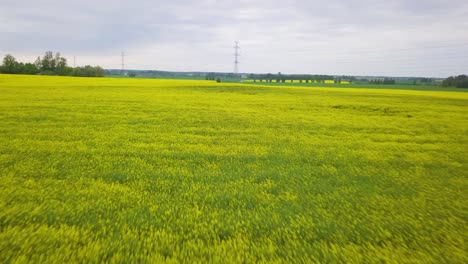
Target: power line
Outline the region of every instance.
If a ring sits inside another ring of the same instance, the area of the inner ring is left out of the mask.
[[[446,45],[428,46],[424,46],[404,48],[383,48],[373,47],[357,49],[350,49],[350,51],[334,52],[334,54],[352,54],[359,55],[373,53],[383,53],[392,52],[390,53],[399,52],[411,51],[432,50],[437,50],[451,48],[463,47],[467,47],[468,43],[464,43],[462,44]],[[309,48],[300,49],[285,51],[283,52],[294,53],[303,53],[317,51],[317,48],[313,49]]]
[[[239,51],[240,49],[239,43],[240,42],[236,41],[235,42],[234,51],[235,49],[234,56],[234,74],[238,74],[239,67],[239,63],[240,63],[238,59],[238,58],[240,55]]]
[[[337,63],[374,63],[397,62],[404,62],[425,63],[443,60],[460,60],[458,61],[463,62],[466,60],[463,58],[468,58],[468,56],[440,56],[436,57],[426,56],[428,57],[409,58],[401,57],[403,58],[388,59],[384,58],[380,59],[372,58],[370,60],[366,59],[360,59],[356,58],[355,60],[351,60],[354,58],[344,58],[347,60],[342,60],[343,58],[336,58],[339,60],[334,60],[334,58],[329,58],[329,62],[330,61]]]
[[[460,52],[461,49],[465,50],[465,47],[468,47],[468,43],[456,43],[452,45],[441,45],[425,46],[402,48],[397,48],[371,47],[356,49],[352,48],[347,51],[342,50],[340,51],[333,51],[333,55],[358,56],[376,54],[397,53],[402,53],[410,51],[417,51],[424,52],[426,55],[428,50],[430,50],[433,52],[445,52],[450,50]],[[301,48],[293,50],[281,50],[281,52],[274,52],[277,54],[299,54],[308,53],[321,51],[322,54],[315,54],[314,57],[323,57],[330,56],[323,51],[318,48],[324,48],[321,44],[315,48]],[[272,51],[266,50],[262,48],[255,51],[255,55],[261,54],[262,55],[271,56]]]

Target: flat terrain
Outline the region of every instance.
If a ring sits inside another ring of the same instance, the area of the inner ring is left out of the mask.
[[[372,89],[259,86],[201,81],[23,76],[0,75],[0,263],[19,262],[93,263],[114,262],[150,263],[163,262],[241,263],[266,262],[308,262],[467,263],[468,213],[468,93],[454,92]]]

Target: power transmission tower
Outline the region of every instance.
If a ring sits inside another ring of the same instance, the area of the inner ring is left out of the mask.
[[[235,51],[234,56],[234,74],[237,75],[239,70],[239,63],[240,63],[238,58],[240,57],[240,49],[239,42],[237,41],[235,41],[235,45],[234,47]]]
[[[73,56],[73,68],[77,67],[76,66],[76,58],[77,57]]]
[[[121,54],[121,75],[124,75],[125,63],[125,52],[122,51]]]

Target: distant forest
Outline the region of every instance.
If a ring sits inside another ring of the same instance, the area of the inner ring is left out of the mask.
[[[105,76],[120,76],[148,78],[202,79],[209,80],[235,82],[245,79],[256,80],[262,80],[266,81],[271,80],[277,82],[303,81],[304,82],[313,81],[316,83],[322,83],[325,81],[333,80],[338,84],[344,81],[349,83],[362,84],[368,84],[391,85],[397,84],[408,85],[440,85],[443,79],[435,78],[413,77],[394,77],[374,76],[360,77],[356,76],[336,75],[302,74],[287,74],[279,73],[275,74],[269,73],[262,74],[246,73],[240,73],[238,74],[222,72],[174,72],[154,70],[137,70],[105,69]]]
[[[146,70],[127,70],[109,69],[105,70],[99,66],[70,67],[67,63],[67,59],[61,56],[59,52],[54,54],[52,51],[47,51],[42,58],[39,55],[33,63],[29,62],[25,63],[17,61],[15,57],[9,54],[5,55],[0,66],[0,73],[11,74],[44,75],[72,76],[85,77],[121,76],[134,77],[160,78],[193,79],[201,79],[221,81],[234,81],[242,79],[261,80],[273,80],[277,82],[284,82],[293,80],[306,81],[304,82],[313,81],[320,83],[326,80],[333,80],[338,84],[344,81],[349,83],[391,85],[397,84],[414,85],[420,84],[429,85],[441,85],[447,87],[468,88],[468,75],[453,76],[446,79],[441,83],[442,79],[436,78],[410,77],[367,77],[308,74],[283,74],[280,72],[276,74],[269,73],[265,74],[241,73],[242,74],[211,72],[177,72]]]
[[[454,76],[450,77],[443,81],[442,85],[447,87],[452,86],[450,87],[464,88],[468,88],[468,76],[466,75],[461,75],[457,76]]]
[[[72,67],[68,66],[66,58],[62,57],[59,52],[55,53],[47,51],[42,58],[39,56],[34,63],[27,62],[29,63],[18,62],[14,56],[8,54],[3,58],[3,62],[0,68],[0,73],[12,74],[43,75],[73,76],[84,77],[104,77],[104,69],[99,66],[93,66],[87,65],[83,67]]]

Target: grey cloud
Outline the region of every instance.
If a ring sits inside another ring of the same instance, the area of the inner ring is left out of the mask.
[[[234,40],[240,40],[242,47],[242,70],[252,72],[286,72],[344,74],[367,74],[442,76],[459,73],[468,68],[467,58],[453,59],[453,54],[468,53],[468,4],[460,0],[444,1],[438,0],[416,1],[403,0],[385,1],[381,0],[275,1],[260,0],[220,1],[211,0],[191,1],[152,1],[148,0],[126,1],[104,1],[15,0],[1,0],[0,19],[0,53],[13,53],[24,57],[41,54],[45,50],[52,49],[79,56],[88,61],[101,64],[106,67],[119,67],[118,53],[122,50],[128,51],[129,67],[180,70],[197,70],[230,71],[232,67],[232,45]],[[438,45],[443,48],[428,48]]]

